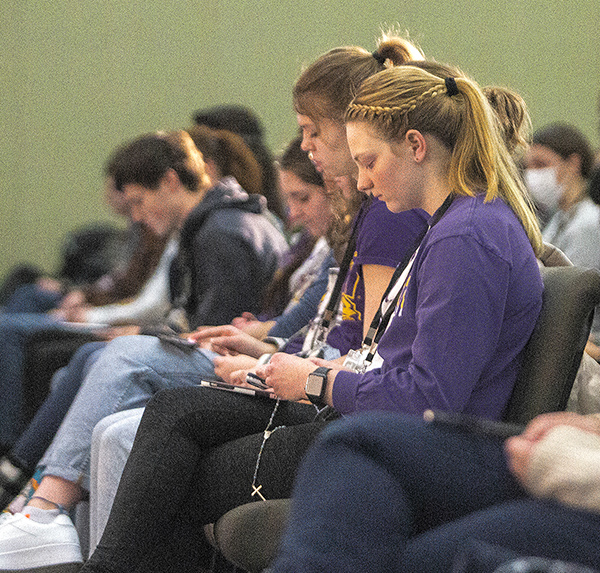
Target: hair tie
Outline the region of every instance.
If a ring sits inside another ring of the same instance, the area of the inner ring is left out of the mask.
[[[449,77],[445,79],[445,83],[447,91],[447,95],[450,97],[460,94],[455,80],[453,77]]]
[[[379,64],[383,66],[385,62],[388,58],[377,51],[373,51],[371,55]]]

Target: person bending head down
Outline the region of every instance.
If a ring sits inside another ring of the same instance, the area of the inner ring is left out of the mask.
[[[115,154],[113,178],[117,189],[121,190],[129,202],[132,218],[145,224],[160,235],[165,236],[179,229],[189,214],[202,200],[206,192],[211,187],[211,181],[206,171],[202,155],[194,144],[189,134],[182,131],[144,135],[119,149]]]
[[[303,72],[294,85],[293,94],[294,106],[303,136],[302,148],[308,152],[316,167],[328,178],[346,176],[355,174],[355,167],[349,154],[345,136],[344,115],[347,107],[359,86],[367,79],[387,67],[400,65],[412,60],[422,60],[423,56],[419,49],[406,40],[397,36],[385,35],[379,40],[377,49],[372,53],[360,47],[354,46],[334,48],[320,57]]]
[[[363,191],[381,195],[377,188],[398,189],[394,197],[382,197],[392,211],[421,207],[431,214],[440,206],[449,192],[455,195],[472,196],[483,193],[487,202],[500,197],[511,207],[523,225],[535,252],[541,249],[541,236],[533,210],[526,197],[526,191],[505,143],[498,119],[482,91],[474,82],[465,77],[442,79],[424,70],[411,66],[400,66],[382,72],[364,82],[358,94],[349,106],[346,116],[349,145],[359,170],[358,187]],[[387,172],[381,169],[381,157],[392,161]],[[396,178],[395,185],[389,185],[389,177]]]

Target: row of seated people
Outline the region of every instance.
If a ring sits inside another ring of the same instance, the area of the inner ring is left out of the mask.
[[[348,242],[332,289],[307,329],[283,343],[270,322],[268,334],[251,316],[195,321],[197,307],[207,302],[198,296],[202,265],[230,264],[215,278],[226,292],[240,270],[247,284],[264,261],[251,268],[241,263],[243,246],[229,260],[215,244],[210,252],[200,250],[207,245],[186,234],[189,217],[211,193],[203,161],[196,159],[198,181],[207,178],[204,198],[198,183],[190,185],[186,170],[198,155],[183,133],[145,136],[121,148],[112,162],[114,185],[125,194],[133,214],[163,236],[180,229],[180,251],[188,238],[188,257],[178,259],[188,280],[179,289],[190,328],[218,323],[226,326],[200,328],[176,343],[152,335],[119,336],[83,363],[83,383],[57,434],[38,465],[37,474],[0,523],[0,568],[30,570],[43,565],[77,569],[82,560],[74,527],[65,513],[100,484],[104,466],[117,459],[102,455],[105,434],[115,431],[128,460],[114,500],[100,502],[105,516],[112,505],[106,528],[97,514],[92,532],[96,546],[83,571],[196,571],[207,568],[211,551],[203,537],[203,528],[229,509],[258,497],[288,497],[302,456],[319,432],[337,417],[378,409],[414,415],[431,408],[499,419],[510,396],[524,349],[542,305],[542,283],[536,258],[542,250],[542,236],[515,163],[524,145],[523,132],[527,117],[521,98],[505,89],[483,90],[456,68],[425,60],[415,47],[399,37],[382,38],[374,54],[360,48],[332,49],[307,68],[294,85],[294,101],[303,140],[294,144],[307,171],[314,166],[335,189],[330,195],[310,174],[322,215],[332,209],[334,224],[320,221],[320,232]],[[220,378],[248,391],[249,372],[265,381],[267,395],[252,396],[200,386],[199,380]],[[283,156],[279,175],[290,206],[307,194],[307,179],[287,166]],[[7,458],[13,472],[4,472],[4,491],[17,492],[21,470]],[[235,289],[236,302],[248,310],[257,291],[246,284]],[[227,229],[244,237],[242,223],[228,219]],[[100,458],[89,465],[95,439]],[[258,231],[257,224],[249,225],[255,245]],[[126,411],[148,404],[143,413]],[[308,215],[301,222],[311,228]],[[369,343],[360,351],[366,334]]]
[[[327,282],[327,270],[335,263],[324,235],[332,219],[329,200],[322,191],[323,181],[300,149],[298,141],[294,141],[280,161],[287,168],[281,172],[283,194],[289,196],[290,213],[289,218],[292,225],[302,225],[304,230],[287,253],[280,232],[260,219],[253,221],[263,208],[257,197],[258,192],[246,197],[234,184],[230,173],[220,179],[222,185],[229,184],[230,192],[219,202],[214,199],[186,223],[196,231],[203,229],[204,234],[193,238],[200,243],[195,270],[199,279],[199,292],[193,293],[198,302],[195,312],[188,312],[189,319],[195,325],[207,323],[214,316],[218,321],[237,317],[243,308],[257,315],[260,303],[262,322],[241,317],[236,320],[246,322],[245,330],[253,329],[257,337],[271,330],[274,336],[288,336],[304,325],[314,314]],[[55,377],[51,395],[25,433],[12,446],[10,455],[23,469],[35,466],[59,425],[81,383],[83,369],[88,367],[106,343],[100,341],[81,348],[68,366]],[[219,158],[232,164],[244,165],[240,159],[227,152],[225,144],[234,137],[231,133],[198,126],[190,130],[198,147],[214,149],[220,146]],[[34,321],[46,330],[52,318],[8,313],[4,317],[5,329],[16,324],[24,331]],[[178,261],[170,265],[162,263],[158,274],[166,289],[170,278],[172,292],[177,293]],[[80,306],[78,320],[86,321],[87,315],[102,313],[106,317],[110,309],[105,307],[84,310]],[[253,215],[243,226],[225,210],[234,210]],[[106,335],[113,337],[124,332],[139,332],[140,327],[112,328]],[[266,278],[273,275],[275,259],[282,264],[265,293]],[[229,242],[227,246],[234,254],[226,258],[218,241]],[[255,238],[255,254],[240,238]],[[120,317],[130,310],[131,304],[120,304],[118,308]],[[220,219],[204,226],[212,211],[218,214]],[[148,333],[157,330],[148,320],[142,327]],[[142,141],[151,151],[158,138]],[[287,307],[287,311],[277,322],[266,319],[277,315]],[[145,289],[155,293],[159,289],[154,281]],[[170,249],[165,258],[169,264],[173,257]],[[206,162],[212,162],[209,150],[204,155]],[[310,185],[318,187],[319,193],[310,193],[311,189]],[[111,160],[108,171],[112,171],[116,160]],[[63,324],[54,320],[53,327],[60,328]],[[3,425],[8,429],[10,420],[4,418]],[[271,234],[261,233],[260,224]],[[155,332],[161,335],[169,331],[160,329]],[[219,223],[224,231],[213,229]],[[4,375],[6,384],[10,384],[9,376]],[[266,219],[276,219],[270,213]],[[256,166],[247,162],[246,168]]]
[[[23,429],[25,420],[24,389],[28,341],[57,337],[59,333],[83,332],[82,339],[92,338],[86,325],[94,328],[94,339],[118,335],[119,329],[104,333],[99,330],[98,325],[152,325],[161,319],[175,301],[169,283],[177,280],[177,269],[172,265],[178,246],[178,238],[171,233],[158,233],[150,226],[139,221],[133,222],[130,206],[123,193],[115,188],[112,172],[115,168],[113,159],[106,167],[106,199],[112,209],[129,219],[136,244],[126,263],[84,288],[72,288],[65,294],[65,285],[49,290],[47,279],[20,289],[7,301],[0,317],[0,337],[2,341],[0,389],[4,399],[1,406],[0,445],[4,449],[12,445]],[[263,170],[255,155],[241,137],[227,130],[214,130],[206,126],[197,125],[190,130],[196,144],[203,152],[214,180],[232,176],[253,196],[261,194],[274,198],[273,181],[266,188],[263,184]],[[206,322],[213,315],[216,322],[237,315],[243,307],[219,281],[220,272],[211,280],[212,273],[206,268],[203,283],[205,306],[197,311],[203,315],[192,319]],[[275,267],[272,260],[266,260],[265,277],[257,277],[257,285],[235,285],[235,278],[225,286],[245,288],[256,286],[255,293],[248,300],[246,310],[257,311],[264,284],[268,281]],[[268,210],[268,215],[279,228],[284,224],[279,216]],[[302,242],[295,251],[307,245]],[[272,255],[265,250],[265,259]],[[240,299],[246,293],[240,289]],[[276,249],[288,248],[279,244]],[[242,113],[234,107],[233,112]]]

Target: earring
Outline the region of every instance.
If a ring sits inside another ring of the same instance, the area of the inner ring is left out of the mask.
[[[308,157],[310,161],[313,161],[313,156],[314,158],[312,151],[308,152]]]

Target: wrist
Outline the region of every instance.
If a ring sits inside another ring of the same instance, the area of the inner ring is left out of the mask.
[[[327,397],[332,395],[330,388],[332,385],[329,376],[331,369],[326,367],[318,367],[308,375],[305,385],[305,392],[308,398],[313,404],[319,408],[322,408],[329,404]]]
[[[266,343],[263,341],[258,341],[258,344],[256,348],[256,352],[253,355],[253,357],[259,359],[266,354],[274,354],[277,350],[276,346],[272,344]]]
[[[327,377],[327,383],[325,395],[324,399],[327,404],[333,407],[333,388],[335,381],[336,376],[339,370],[332,369],[328,372]]]

